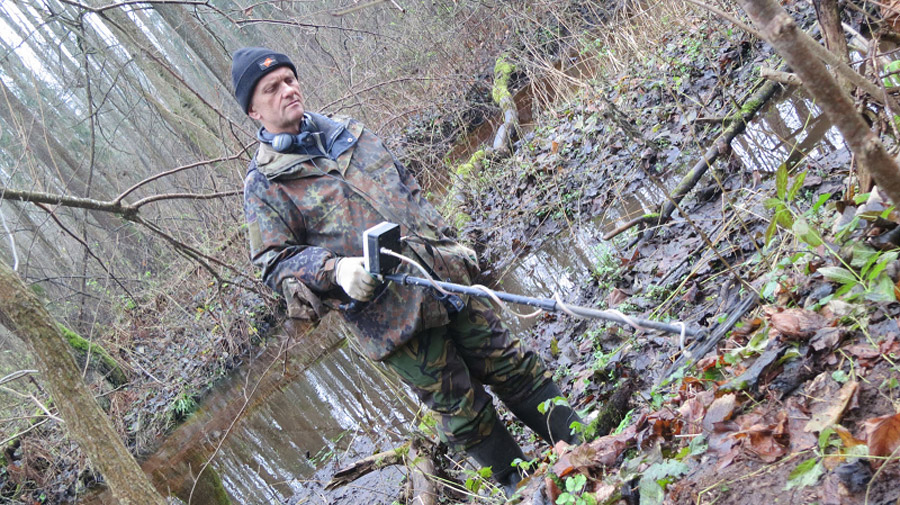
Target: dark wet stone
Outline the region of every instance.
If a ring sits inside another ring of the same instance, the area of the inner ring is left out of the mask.
[[[851,493],[858,493],[865,490],[873,475],[872,470],[868,462],[864,460],[857,459],[857,460],[839,465],[833,470],[839,479],[847,488]]]

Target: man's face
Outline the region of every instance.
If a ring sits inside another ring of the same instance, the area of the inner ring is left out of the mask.
[[[304,113],[304,100],[297,78],[289,67],[281,67],[272,71],[259,80],[255,88],[248,111],[250,117],[261,122],[269,133],[287,133],[298,134],[300,130],[300,122]]]

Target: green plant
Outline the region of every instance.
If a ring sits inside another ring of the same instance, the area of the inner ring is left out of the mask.
[[[464,485],[467,490],[473,493],[478,493],[487,484],[488,486],[492,485],[487,481],[493,474],[491,467],[485,467],[474,471],[466,469],[465,472],[467,476]]]
[[[799,173],[789,187],[787,168],[783,164],[776,172],[776,197],[767,199],[764,203],[765,207],[773,211],[773,216],[765,235],[766,246],[770,243],[778,226],[789,229],[798,240],[811,248],[822,246],[841,266],[822,266],[817,270],[827,279],[841,285],[834,295],[850,301],[861,298],[870,301],[896,301],[896,296],[893,282],[884,272],[888,265],[897,260],[900,251],[878,251],[859,243],[852,244],[852,257],[849,265],[842,256],[823,240],[821,233],[811,223],[810,217],[830,198],[830,194],[822,194],[810,208],[802,213],[796,210],[794,203],[806,177],[806,172]],[[856,228],[857,216],[837,234],[835,239],[839,241],[851,230]],[[803,256],[793,255],[789,263],[793,263]],[[881,216],[885,217],[894,208],[888,208]]]
[[[197,407],[198,405],[193,395],[186,390],[181,390],[170,405],[170,409],[176,418],[182,418],[193,412]]]
[[[662,503],[666,486],[677,478],[688,471],[688,465],[675,459],[665,459],[648,467],[643,473],[639,481],[640,504],[644,505],[658,505]]]
[[[619,278],[620,262],[615,253],[614,249],[608,246],[598,246],[594,251],[594,261],[591,270],[591,276],[597,280],[601,285],[601,287],[611,287],[613,282]]]
[[[591,494],[583,494],[588,479],[582,474],[577,475],[566,478],[564,483],[565,491],[559,495],[556,501],[557,505],[596,505],[596,500]]]
[[[884,271],[888,265],[897,260],[899,251],[877,251],[859,243],[854,243],[852,249],[852,257],[850,265],[823,267],[817,269],[824,277],[841,285],[833,295],[849,301],[861,298],[870,301],[881,302],[891,302],[896,300],[895,287],[893,281]]]
[[[834,428],[830,427],[822,430],[819,434],[817,446],[814,450],[814,456],[801,462],[789,474],[785,489],[786,490],[811,486],[816,484],[825,471],[823,459],[831,455],[829,451],[835,451],[839,457],[861,458],[868,456],[868,447],[864,444],[859,444],[848,447],[844,445],[843,440],[840,436],[835,438],[837,432]]]

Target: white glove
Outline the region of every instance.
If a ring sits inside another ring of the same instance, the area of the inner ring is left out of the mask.
[[[339,260],[335,267],[335,281],[351,298],[361,301],[368,301],[372,299],[377,283],[376,279],[368,272],[364,268],[364,257],[346,257]]]

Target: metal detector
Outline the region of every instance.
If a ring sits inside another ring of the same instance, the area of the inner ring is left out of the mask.
[[[392,281],[401,285],[411,285],[432,288],[436,285],[451,293],[487,298],[493,297],[480,288],[401,274],[389,273],[400,264],[400,259],[384,252],[388,251],[400,254],[401,242],[400,225],[392,223],[383,222],[366,230],[363,234],[363,252],[366,271],[387,281]],[[605,320],[620,324],[635,325],[643,329],[659,330],[670,333],[695,337],[704,335],[706,330],[687,327],[681,324],[674,325],[631,316],[624,316],[614,312],[560,303],[553,299],[530,297],[492,290],[492,294],[497,298],[506,302],[537,307],[549,312],[557,312],[572,313],[578,316]]]

